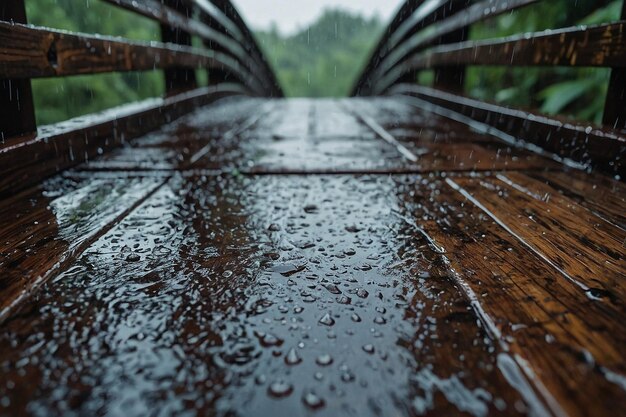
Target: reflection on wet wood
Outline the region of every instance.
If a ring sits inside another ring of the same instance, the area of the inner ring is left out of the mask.
[[[135,206],[149,195],[164,180],[156,178],[100,179],[94,177],[84,180],[76,180],[69,178],[56,178],[12,198],[3,200],[0,209],[3,227],[0,231],[0,294],[0,320],[4,319],[17,304],[49,279],[68,269],[77,256],[105,231],[129,213]]]

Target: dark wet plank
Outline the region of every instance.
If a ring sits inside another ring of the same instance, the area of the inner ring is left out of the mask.
[[[512,180],[506,174],[493,178],[460,178],[455,182],[466,191],[495,220],[503,225],[532,251],[549,263],[569,281],[590,296],[612,300],[615,304],[623,307],[626,300],[626,284],[623,279],[624,275],[624,249],[623,244],[626,239],[626,231],[607,222],[564,198],[551,198],[551,193],[538,183],[520,176],[510,175],[516,179]],[[531,188],[525,187],[529,182]]]
[[[225,163],[229,155],[231,160],[237,160],[238,155],[230,155],[237,152],[238,139],[237,135],[247,130],[266,114],[273,106],[262,101],[251,99],[231,98],[222,100],[216,104],[202,108],[152,133],[128,142],[127,146],[115,150],[99,158],[82,165],[81,170],[102,170],[133,171],[159,170],[168,171],[191,168],[200,166],[212,169],[226,169]],[[198,164],[199,159],[205,162]]]
[[[47,280],[65,270],[84,249],[113,225],[131,211],[133,207],[144,199],[163,182],[163,178],[99,178],[93,177],[85,179],[59,177],[9,199],[3,200],[0,206],[0,217],[2,221],[0,232],[0,321],[4,319],[16,305],[28,296]]]
[[[553,414],[576,416],[606,415],[624,403],[623,391],[618,382],[626,370],[622,348],[624,342],[623,304],[613,305],[613,300],[591,297],[567,279],[510,233],[508,229],[491,218],[484,207],[467,198],[460,184],[467,184],[467,178],[453,177],[436,183],[427,187],[419,187],[413,201],[407,202],[407,209],[418,219],[416,223],[441,247],[460,285],[466,292],[492,336],[508,351],[512,353]],[[589,397],[598,399],[590,402]]]
[[[390,94],[404,95],[406,101],[425,112],[441,114],[451,119],[462,120],[467,124],[485,131],[491,130],[493,134],[511,141],[524,141],[527,146],[535,145],[545,151],[592,167],[609,175],[624,177],[625,170],[623,156],[626,151],[626,137],[623,131],[557,116],[548,116],[535,112],[506,107],[427,87],[409,84],[401,84],[394,87]],[[532,149],[534,153],[538,149]]]
[[[100,35],[89,35],[0,21],[0,40],[5,47],[0,52],[0,77],[20,79],[102,73],[176,68],[180,67],[192,69],[201,68],[221,69],[227,68],[234,73],[256,93],[264,92],[258,74],[249,71],[230,56],[222,53],[170,43],[144,42]]]
[[[626,184],[600,175],[592,175],[572,170],[567,172],[533,173],[531,175],[539,180],[549,184],[560,192],[576,201],[580,204],[588,208],[601,217],[618,225],[623,229],[626,229],[626,212],[624,208],[626,205]]]

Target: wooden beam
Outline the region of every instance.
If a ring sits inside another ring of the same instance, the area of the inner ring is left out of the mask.
[[[603,120],[604,125],[618,129],[626,129],[626,68],[613,67],[610,80],[605,104]],[[626,21],[626,0],[622,6],[621,19]]]
[[[452,66],[434,67],[434,87],[442,89],[461,92],[463,89],[466,69],[466,65],[456,65]],[[437,40],[441,44],[450,44],[467,41],[469,34],[469,25],[462,25],[443,35]],[[466,0],[461,2],[453,3],[448,12],[450,16],[467,15],[465,10],[469,5],[469,0]]]
[[[237,58],[242,64],[245,63],[247,57],[243,48],[232,38],[199,21],[193,19],[174,9],[154,0],[143,0],[141,3],[133,0],[102,0],[104,1],[148,18],[156,20],[169,27],[184,30],[189,33],[199,37],[206,41],[210,41],[214,45],[219,45],[224,51]]]
[[[166,94],[178,93],[186,90],[190,90],[197,87],[196,77],[194,69],[182,67],[165,68],[165,88]],[[192,38],[189,32],[178,27],[173,27],[163,22],[160,26],[161,30],[161,40],[165,43],[171,43],[188,47],[192,46]],[[181,4],[179,0],[164,0],[164,6],[171,8],[187,18],[191,16],[192,9]]]
[[[0,22],[0,78],[30,78],[90,74],[119,71],[135,71],[176,68],[226,68],[237,74],[240,78],[253,93],[260,94],[264,88],[255,77],[230,56],[212,51],[155,42],[136,42],[121,38],[80,34],[4,22]]]
[[[36,123],[34,106],[32,94],[31,83],[29,79],[12,79],[0,74],[0,116],[0,143],[4,142],[7,138],[17,135],[36,132]],[[24,0],[3,1],[0,7],[0,20],[23,23],[27,22]]]

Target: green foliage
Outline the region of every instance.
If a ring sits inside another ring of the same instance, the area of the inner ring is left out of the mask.
[[[610,71],[606,69],[580,68],[550,68],[470,67],[467,72],[466,87],[468,94],[479,99],[525,108],[536,108],[548,114],[566,114],[578,119],[600,122],[602,115]],[[549,2],[543,2],[480,24],[474,25],[470,35],[471,39],[488,39],[528,32],[570,26],[574,23],[583,24],[596,24],[619,20],[622,0],[577,0],[574,7],[571,0],[553,0]]]
[[[332,97],[345,96],[368,59],[368,54],[381,34],[384,27],[379,18],[368,19],[340,10],[329,9],[324,12],[318,20],[309,27],[291,36],[282,36],[275,28],[269,31],[256,33],[259,42],[275,70],[287,96]]]
[[[119,73],[33,80],[33,90],[38,124],[43,125],[68,119],[75,116],[91,113],[125,103],[163,94],[163,76],[160,70],[141,73]],[[119,36],[137,40],[156,40],[160,37],[159,26],[154,22],[96,0],[32,0],[26,2],[29,23],[72,31]]]

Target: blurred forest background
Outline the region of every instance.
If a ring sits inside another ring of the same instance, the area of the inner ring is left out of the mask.
[[[339,97],[347,94],[381,35],[387,23],[377,18],[368,19],[342,10],[327,10],[309,27],[290,35],[281,34],[276,28],[255,33],[288,96]],[[538,109],[547,113],[563,113],[582,119],[600,122],[610,71],[603,69],[540,68],[483,68],[468,68],[466,87],[468,95],[513,106]],[[33,80],[38,123],[47,124],[144,98],[158,96],[163,93],[163,76],[161,70],[138,73],[121,73],[53,79]],[[29,23],[74,31],[120,36],[138,40],[160,40],[160,31],[156,23],[96,0],[26,0]],[[473,26],[470,35],[471,39],[483,39],[580,24],[594,24],[617,20],[619,16],[622,0],[546,0],[538,4]],[[425,71],[419,75],[419,81],[426,84],[432,83],[432,72]],[[199,79],[206,81],[206,74],[198,71]]]

